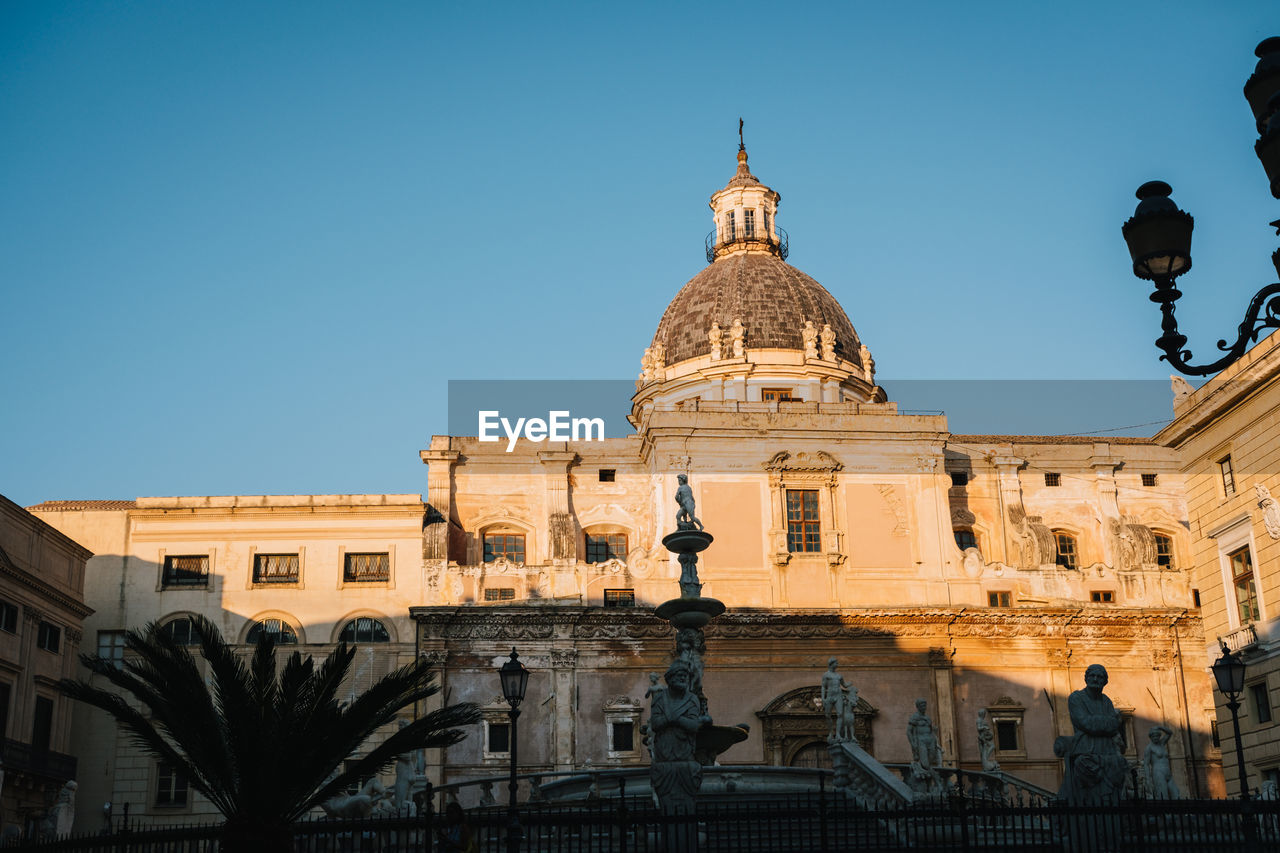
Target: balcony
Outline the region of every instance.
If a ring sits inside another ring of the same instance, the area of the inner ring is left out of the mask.
[[[73,756],[67,755],[49,750],[37,750],[29,744],[6,738],[0,751],[2,755],[4,768],[7,773],[22,772],[61,783],[76,777],[77,759]]]
[[[738,244],[746,245],[753,244],[760,244],[770,247],[784,261],[789,257],[789,236],[784,229],[773,225],[772,235],[762,230],[751,229],[749,235],[747,227],[743,226],[734,229],[722,239],[718,239],[719,229],[712,230],[705,239],[705,250],[708,263],[714,262],[718,253],[726,247]]]
[[[1255,625],[1250,623],[1232,631],[1219,639],[1231,652],[1243,652],[1257,645],[1258,638]]]

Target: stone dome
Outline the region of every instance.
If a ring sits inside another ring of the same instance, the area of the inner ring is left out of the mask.
[[[748,350],[767,348],[804,350],[802,330],[806,321],[812,321],[817,330],[829,323],[836,336],[836,353],[845,360],[861,367],[860,341],[848,317],[836,299],[814,279],[769,252],[748,251],[722,256],[689,281],[670,302],[657,327],[652,343],[665,346],[665,363],[670,365],[711,352],[708,333],[714,321],[726,332],[737,318],[745,326],[745,345]]]

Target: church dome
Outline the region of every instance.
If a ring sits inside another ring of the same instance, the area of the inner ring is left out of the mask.
[[[716,322],[726,335],[736,319],[744,326],[744,344],[751,349],[785,349],[804,350],[803,330],[807,321],[820,331],[827,324],[835,334],[835,352],[841,359],[861,367],[860,341],[847,315],[835,298],[817,281],[784,261],[773,252],[750,250],[721,255],[686,284],[669,304],[657,327],[652,344],[665,348],[665,361],[668,365],[710,353],[709,331]]]

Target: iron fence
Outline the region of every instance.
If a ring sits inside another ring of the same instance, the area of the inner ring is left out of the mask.
[[[675,848],[679,836],[697,840],[697,849],[706,853],[807,853],[855,850],[1004,851],[1170,851],[1280,851],[1280,801],[1135,800],[1113,805],[1088,807],[1058,803],[1019,806],[1000,801],[953,797],[921,805],[858,807],[842,794],[814,793],[783,798],[739,793],[731,798],[700,801],[696,814],[662,815],[648,798],[615,798],[554,805],[523,805],[519,812],[520,850],[530,853],[654,853]],[[359,820],[312,820],[295,825],[295,853],[433,853],[444,849],[438,839],[439,815],[388,817]],[[5,846],[5,851],[92,853],[218,853],[218,825],[143,829]],[[467,817],[483,853],[501,853],[507,849],[509,813],[499,806],[473,809]]]

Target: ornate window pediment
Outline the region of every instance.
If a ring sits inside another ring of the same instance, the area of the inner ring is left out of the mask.
[[[793,760],[802,750],[816,742],[825,743],[829,732],[828,724],[822,712],[820,685],[813,685],[794,689],[775,698],[756,714],[762,721],[767,763],[779,766],[791,766]],[[877,709],[860,696],[855,707],[855,735],[860,746],[869,753],[874,754],[871,721],[879,713]]]

